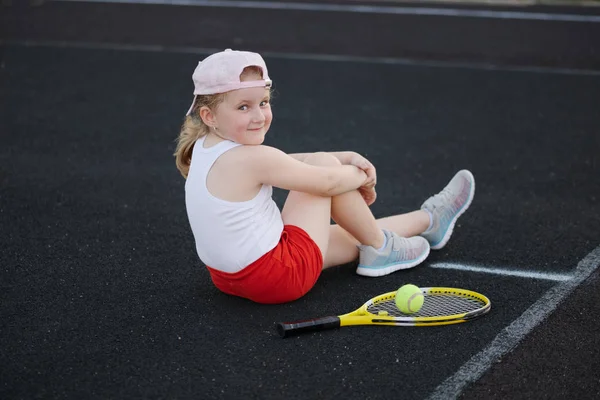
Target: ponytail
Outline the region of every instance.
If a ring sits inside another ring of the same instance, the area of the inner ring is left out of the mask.
[[[215,95],[200,95],[196,96],[194,106],[190,114],[186,116],[182,125],[177,141],[176,149],[174,154],[176,165],[183,177],[187,178],[191,161],[192,152],[196,141],[209,133],[209,127],[205,124],[200,116],[200,110],[204,105],[214,110],[224,99],[224,94],[217,94]]]

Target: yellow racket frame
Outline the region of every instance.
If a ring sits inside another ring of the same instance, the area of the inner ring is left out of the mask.
[[[488,312],[491,308],[491,302],[487,297],[479,293],[469,290],[445,287],[426,287],[428,288],[420,288],[425,296],[446,295],[454,295],[481,301],[483,304],[481,308],[469,312],[444,316],[418,317],[412,317],[408,315],[400,317],[393,317],[382,315],[374,314],[367,311],[368,307],[373,304],[383,301],[387,301],[395,299],[396,293],[395,291],[382,294],[373,298],[368,301],[355,311],[339,316],[340,322],[340,326],[365,325],[412,326],[435,326],[461,323],[480,316]]]
[[[285,337],[304,332],[314,331],[337,328],[343,326],[366,325],[401,326],[436,326],[462,323],[479,317],[487,313],[491,308],[491,302],[486,296],[470,290],[445,287],[426,287],[421,289],[425,298],[438,295],[443,296],[453,295],[479,301],[482,306],[468,312],[456,314],[424,317],[405,315],[398,317],[390,316],[383,314],[374,314],[368,311],[368,307],[379,302],[394,300],[396,295],[396,291],[386,293],[372,298],[355,311],[338,316],[334,316],[291,322],[282,322],[277,324],[277,329],[280,336]]]

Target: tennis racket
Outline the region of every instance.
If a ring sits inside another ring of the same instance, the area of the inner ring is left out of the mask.
[[[491,303],[486,296],[470,290],[442,287],[421,288],[424,295],[424,303],[422,307],[417,313],[405,314],[398,309],[395,303],[396,292],[389,292],[372,298],[355,311],[339,316],[331,316],[293,322],[283,322],[277,324],[277,330],[280,336],[285,338],[299,333],[338,328],[342,326],[361,325],[408,326],[436,326],[460,323],[475,319],[487,313],[491,308]]]

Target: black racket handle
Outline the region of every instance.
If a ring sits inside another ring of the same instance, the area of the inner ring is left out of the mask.
[[[277,324],[277,330],[280,336],[283,338],[306,332],[311,332],[329,329],[340,328],[340,318],[337,316],[330,316],[328,317],[292,322],[283,322]]]

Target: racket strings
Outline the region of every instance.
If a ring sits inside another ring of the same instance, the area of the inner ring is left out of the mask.
[[[474,298],[470,298],[454,295],[439,294],[431,295],[425,294],[423,307],[417,313],[409,314],[404,314],[397,308],[394,298],[386,299],[372,304],[368,306],[367,311],[378,316],[381,312],[387,312],[388,316],[395,317],[437,317],[448,316],[465,313],[477,310],[485,306],[484,301]]]

